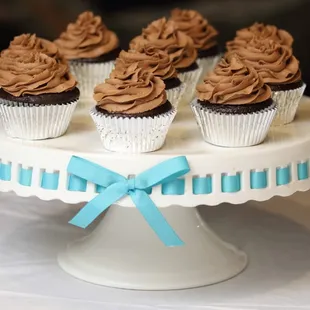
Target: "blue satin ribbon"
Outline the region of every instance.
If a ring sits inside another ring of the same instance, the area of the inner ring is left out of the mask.
[[[90,224],[103,212],[110,206],[125,196],[129,195],[139,211],[162,242],[167,246],[180,246],[184,244],[163,216],[146,191],[154,186],[172,181],[184,175],[190,171],[188,162],[185,156],[176,157],[165,161],[141,173],[134,178],[128,179],[121,175],[80,157],[73,156],[68,165],[67,171],[71,174],[86,180],[104,188],[101,193],[88,203],[69,223],[82,228],[86,228]]]

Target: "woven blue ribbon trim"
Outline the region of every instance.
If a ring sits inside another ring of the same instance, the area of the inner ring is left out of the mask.
[[[184,244],[163,216],[146,191],[154,186],[172,181],[189,172],[190,168],[187,160],[185,156],[176,157],[165,161],[141,173],[134,178],[128,179],[121,175],[80,157],[73,156],[70,161],[67,169],[69,173],[93,183],[104,188],[104,190],[86,205],[69,223],[82,228],[86,228],[90,224],[103,212],[110,206],[125,196],[129,195],[139,211],[162,242],[167,246],[180,246]]]

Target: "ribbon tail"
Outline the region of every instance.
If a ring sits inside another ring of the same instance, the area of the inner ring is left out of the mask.
[[[89,202],[71,219],[69,223],[78,227],[85,228],[90,225],[93,221],[111,205],[120,199],[127,194],[127,189],[126,184],[120,182],[112,185],[105,189],[104,191]]]
[[[165,245],[169,247],[180,246],[184,245],[184,243],[179,237],[161,213],[152,200],[144,191],[136,190],[130,192],[130,195],[137,208],[158,237]]]

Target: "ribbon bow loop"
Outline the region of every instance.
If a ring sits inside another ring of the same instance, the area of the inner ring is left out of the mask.
[[[179,156],[165,161],[137,175],[135,179],[136,184],[137,188],[142,189],[148,189],[148,188],[174,180],[188,173],[190,169],[188,162],[185,156]]]
[[[185,244],[177,235],[148,195],[145,191],[155,186],[173,180],[189,172],[190,170],[186,157],[182,156],[170,159],[163,162],[139,174],[134,178],[128,179],[114,172],[96,164],[79,157],[72,156],[67,168],[68,172],[93,183],[106,188],[85,206],[69,223],[84,228],[90,224],[103,212],[109,207],[127,195],[129,195],[142,215],[163,243],[167,246],[179,246]]]

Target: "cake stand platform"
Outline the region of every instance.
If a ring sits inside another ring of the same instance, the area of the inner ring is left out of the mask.
[[[72,155],[84,158],[127,177],[131,177],[165,160],[182,154],[187,157],[191,170],[185,177],[153,188],[150,196],[170,224],[185,243],[182,247],[165,247],[149,227],[128,197],[122,199],[109,208],[102,221],[98,221],[94,230],[89,236],[68,245],[67,250],[59,255],[59,263],[62,268],[73,276],[92,283],[122,288],[148,290],[158,290],[181,289],[213,284],[230,278],[241,272],[247,264],[246,255],[232,246],[219,239],[207,226],[206,222],[201,219],[195,207],[199,205],[215,206],[225,202],[240,204],[250,200],[263,201],[275,196],[289,196],[296,192],[310,189],[309,157],[310,151],[310,99],[303,98],[296,121],[284,127],[273,127],[264,144],[250,148],[230,149],[216,147],[203,142],[190,110],[187,106],[180,110],[169,132],[165,146],[159,151],[150,154],[132,155],[111,153],[103,150],[99,137],[86,110],[81,108],[77,111],[67,134],[59,139],[30,142],[8,139],[0,129],[1,148],[0,153],[0,191],[14,191],[20,196],[36,196],[43,200],[59,199],[72,204],[91,200],[99,193],[96,185],[67,173],[67,166]]]

